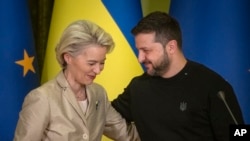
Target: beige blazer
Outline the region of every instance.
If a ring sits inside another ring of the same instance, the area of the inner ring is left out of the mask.
[[[14,141],[85,141],[101,141],[103,133],[114,140],[126,141],[135,140],[138,136],[134,126],[128,128],[125,121],[114,109],[109,102],[105,89],[101,86],[95,83],[87,86],[87,96],[89,104],[86,113],[84,114],[75,97],[71,89],[62,72],[60,72],[56,78],[33,90],[26,96],[20,114],[14,137]],[[127,135],[129,131],[130,136]]]

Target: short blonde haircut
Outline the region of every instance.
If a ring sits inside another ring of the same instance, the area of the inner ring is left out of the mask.
[[[107,49],[107,53],[110,53],[114,48],[114,42],[111,36],[111,35],[106,32],[99,26],[92,22],[85,20],[79,20],[70,24],[64,31],[59,42],[56,47],[56,56],[57,60],[62,68],[65,68],[67,64],[66,63],[63,57],[64,53],[69,53],[70,55],[75,56],[79,53],[88,45],[99,45],[100,47],[104,47]]]

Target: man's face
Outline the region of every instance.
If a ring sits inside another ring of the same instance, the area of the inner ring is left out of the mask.
[[[161,43],[155,42],[155,33],[141,33],[137,35],[136,35],[135,39],[136,47],[138,50],[138,61],[144,65],[146,69],[148,74],[154,76],[161,76],[168,70],[169,64],[169,58],[167,53]]]

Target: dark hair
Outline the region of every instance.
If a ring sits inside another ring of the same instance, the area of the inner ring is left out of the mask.
[[[169,41],[173,40],[176,40],[179,48],[181,49],[182,47],[182,35],[180,27],[178,21],[176,20],[168,14],[163,12],[157,11],[155,12],[153,12],[141,19],[138,23],[131,31],[134,36],[138,35],[140,33],[155,33],[155,41],[161,43],[164,47]]]

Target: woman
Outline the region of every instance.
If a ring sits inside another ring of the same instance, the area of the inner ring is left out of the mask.
[[[58,61],[62,68],[62,70],[54,79],[49,81],[43,85],[31,91],[25,98],[16,129],[14,140],[17,141],[27,141],[31,140],[44,141],[50,140],[57,141],[78,141],[83,140],[96,141],[100,141],[103,134],[114,140],[134,140],[138,137],[134,127],[128,128],[125,121],[113,108],[108,100],[105,89],[101,86],[93,82],[96,76],[103,70],[107,53],[111,52],[114,47],[114,43],[110,35],[97,25],[89,21],[81,20],[72,23],[66,28],[56,49],[56,56]]]

